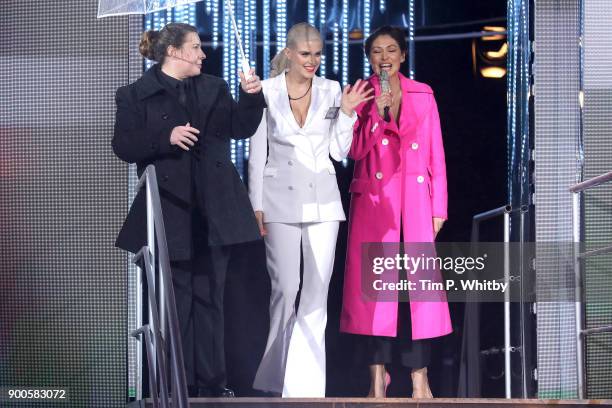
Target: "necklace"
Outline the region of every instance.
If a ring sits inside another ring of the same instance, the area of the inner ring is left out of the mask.
[[[302,99],[303,98],[310,92],[312,85],[312,80],[311,80],[308,88],[306,92],[301,96],[297,98],[292,98],[288,93],[288,97],[290,101],[293,100],[293,101]]]

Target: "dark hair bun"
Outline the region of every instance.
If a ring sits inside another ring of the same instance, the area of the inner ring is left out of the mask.
[[[143,57],[153,61],[157,61],[155,54],[155,44],[160,36],[160,32],[155,30],[148,30],[142,34],[141,39],[139,46],[139,51]]]

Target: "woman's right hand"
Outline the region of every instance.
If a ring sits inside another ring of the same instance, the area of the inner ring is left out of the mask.
[[[375,100],[377,107],[378,112],[381,118],[384,118],[384,113],[385,107],[391,107],[392,105],[393,100],[391,92],[387,92],[382,94],[375,98]]]
[[[174,127],[171,133],[170,138],[170,143],[173,145],[177,145],[184,150],[189,151],[189,147],[193,146],[198,140],[196,135],[200,133],[198,129],[191,127],[189,123],[184,126],[178,126]]]
[[[263,211],[255,211],[255,216],[259,229],[261,236],[263,236],[267,235],[267,231],[264,226],[263,219],[264,219],[264,215]]]

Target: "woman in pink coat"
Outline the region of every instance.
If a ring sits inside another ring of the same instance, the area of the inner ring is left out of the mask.
[[[385,26],[378,29],[368,37],[364,46],[374,73],[368,80],[375,91],[375,99],[361,105],[356,110],[358,118],[354,128],[354,138],[349,155],[356,161],[353,179],[350,186],[351,198],[348,246],[340,331],[358,335],[359,355],[370,368],[370,397],[384,397],[390,380],[384,364],[395,362],[412,368],[413,398],[432,398],[427,378],[427,369],[431,347],[429,339],[445,335],[452,331],[445,293],[436,293],[435,299],[430,296],[424,301],[401,302],[401,296],[383,301],[369,300],[362,290],[362,244],[376,242],[432,242],[447,217],[447,196],[445,160],[437,108],[431,87],[404,77],[399,71],[407,50],[403,29]],[[389,92],[381,92],[381,77],[388,77]]]

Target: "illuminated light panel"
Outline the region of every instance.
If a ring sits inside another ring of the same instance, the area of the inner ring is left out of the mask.
[[[502,78],[506,75],[506,68],[500,67],[485,67],[480,69],[480,72],[483,77],[488,78],[493,78],[497,79]]]
[[[384,13],[386,9],[386,0],[379,0],[379,9],[381,13]]]

